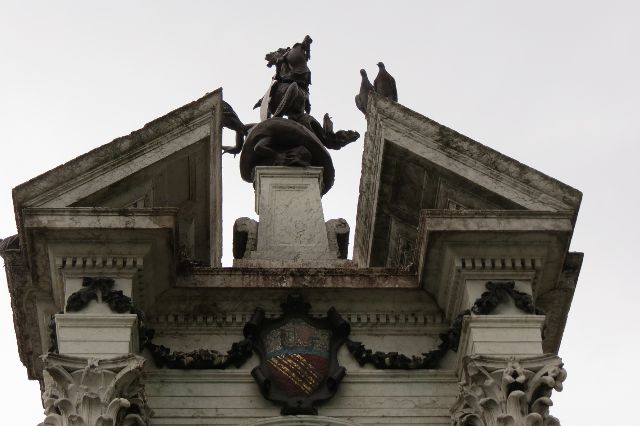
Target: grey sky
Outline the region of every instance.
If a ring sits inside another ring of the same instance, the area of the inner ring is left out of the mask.
[[[104,2],[0,2],[0,238],[16,233],[10,188],[81,154],[141,127],[148,122],[219,87],[244,121],[256,121],[258,113],[250,108],[266,89],[273,70],[265,68],[264,54],[310,35],[314,40],[310,65],[313,76],[311,91],[312,114],[319,118],[329,111],[337,128],[352,128],[364,134],[365,120],[354,104],[362,66],[375,78],[377,61],[383,60],[397,81],[400,103],[582,191],[584,196],[571,249],[585,252],[585,260],[560,351],[569,374],[563,393],[555,393],[552,412],[567,425],[628,424],[638,374],[633,364],[640,348],[636,308],[640,295],[635,271],[639,233],[636,225],[640,120],[640,3],[612,1],[495,1],[239,2],[116,1]],[[0,361],[8,373],[0,393],[2,423],[31,425],[43,420],[37,382],[29,382],[18,359],[5,276],[0,273]],[[336,186],[324,199],[326,218],[344,217],[354,226],[362,146],[361,140],[335,154]],[[253,214],[251,186],[239,180],[237,161],[226,155],[223,161],[225,263],[230,264],[230,228],[235,218]]]

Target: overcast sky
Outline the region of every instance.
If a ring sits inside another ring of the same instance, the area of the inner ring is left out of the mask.
[[[319,119],[329,111],[337,128],[355,129],[364,135],[365,121],[353,102],[360,83],[359,69],[364,67],[374,79],[377,61],[383,60],[396,80],[401,104],[584,192],[571,250],[585,252],[584,262],[560,351],[568,372],[563,393],[554,393],[553,413],[566,425],[631,425],[639,376],[635,364],[640,348],[636,307],[640,301],[640,290],[635,267],[638,260],[638,164],[640,125],[640,3],[611,1],[470,1],[204,2],[125,1],[93,2],[0,2],[0,239],[16,233],[10,188],[96,147],[142,127],[146,123],[219,87],[243,120],[250,122],[259,118],[251,108],[266,89],[272,73],[263,60],[265,53],[301,40],[307,33],[314,39],[310,64],[313,75],[311,90],[312,114]],[[6,373],[0,391],[0,424],[34,425],[43,420],[38,382],[29,382],[18,358],[5,275],[0,273],[0,360]],[[337,185],[323,198],[326,218],[345,217],[354,229],[363,140],[333,154]],[[223,166],[225,265],[231,263],[231,228],[235,218],[253,214],[252,187],[240,180],[236,159],[224,157]]]

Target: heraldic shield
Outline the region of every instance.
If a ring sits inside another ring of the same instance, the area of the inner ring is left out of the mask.
[[[251,341],[255,351],[259,353],[261,360],[260,365],[252,370],[252,374],[259,386],[264,397],[283,406],[281,413],[286,415],[305,414],[317,414],[315,403],[329,399],[334,395],[340,382],[346,373],[345,369],[339,366],[337,359],[337,351],[349,335],[350,326],[337,312],[332,306],[325,317],[317,318],[309,316],[310,305],[304,301],[300,295],[289,295],[286,302],[282,304],[283,315],[278,318],[266,318],[263,310],[258,308],[244,329],[245,337]]]

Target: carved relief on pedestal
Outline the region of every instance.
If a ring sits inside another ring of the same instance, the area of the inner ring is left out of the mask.
[[[135,355],[131,355],[105,360],[88,358],[88,359],[54,354],[48,354],[43,357],[45,367],[43,372],[45,389],[42,397],[46,418],[41,426],[148,426],[151,410],[147,407],[142,378],[143,358]]]
[[[566,375],[561,359],[553,354],[519,359],[481,356],[466,357],[463,363],[462,380],[460,384],[460,393],[457,401],[452,408],[452,425],[457,426],[551,426],[560,425],[559,420],[549,414],[549,408],[552,404],[551,397],[552,390],[561,391]]]

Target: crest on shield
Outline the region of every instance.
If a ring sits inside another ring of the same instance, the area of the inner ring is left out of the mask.
[[[259,353],[262,362],[251,373],[257,382],[264,397],[283,406],[281,414],[317,414],[315,403],[329,399],[334,395],[339,384],[346,373],[344,367],[339,366],[337,359],[337,351],[349,335],[350,325],[337,312],[333,307],[328,310],[326,317],[318,318],[309,315],[310,305],[304,301],[300,295],[289,295],[286,302],[282,304],[283,316],[266,319],[264,310],[258,308],[244,329],[244,336],[251,341],[255,351]]]

